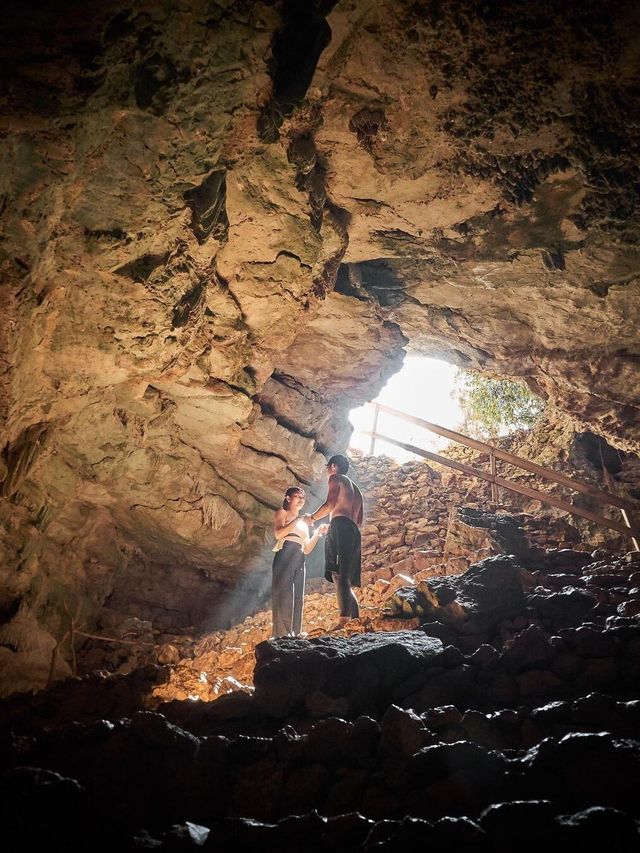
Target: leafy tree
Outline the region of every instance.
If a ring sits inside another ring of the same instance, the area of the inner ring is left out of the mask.
[[[456,379],[456,386],[453,393],[457,397],[465,418],[463,429],[478,437],[492,439],[519,429],[531,428],[541,414],[544,408],[543,401],[530,392],[522,382],[491,378],[479,372],[474,371],[460,370]]]

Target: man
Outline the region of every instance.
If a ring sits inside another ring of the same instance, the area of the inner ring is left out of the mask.
[[[352,586],[360,587],[361,559],[361,536],[359,528],[363,519],[363,501],[361,491],[346,474],[349,468],[349,461],[344,455],[338,454],[331,457],[327,465],[328,485],[328,493],[325,503],[314,512],[306,517],[312,524],[330,514],[331,520],[325,544],[325,578],[335,583],[340,614],[338,627],[342,627],[352,618],[359,618],[359,607]]]

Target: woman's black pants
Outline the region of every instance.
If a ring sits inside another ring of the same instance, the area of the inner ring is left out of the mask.
[[[272,632],[274,637],[300,634],[302,629],[303,607],[305,580],[305,574],[304,553],[300,545],[293,542],[285,541],[281,550],[277,552],[274,558],[272,570],[272,615],[273,621]]]

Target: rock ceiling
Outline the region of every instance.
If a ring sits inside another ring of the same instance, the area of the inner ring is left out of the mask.
[[[326,453],[346,446],[348,409],[372,397],[401,363],[406,347],[500,374],[523,377],[529,386],[620,448],[638,449],[639,177],[640,10],[633,2],[504,2],[229,2],[136,3],[134,9],[119,1],[73,3],[37,13],[17,3],[2,22],[2,286],[1,387],[4,566],[0,643],[14,655],[30,644],[49,651],[72,608],[85,619],[105,604],[125,610],[137,600],[171,624],[198,624],[213,613],[231,582],[257,595],[272,512],[287,485],[319,481]]]

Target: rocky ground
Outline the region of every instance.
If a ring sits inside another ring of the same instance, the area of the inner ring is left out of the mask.
[[[211,701],[173,698],[184,665],[148,666],[120,676],[93,675],[60,684],[33,697],[7,699],[0,705],[3,826],[17,840],[15,849],[41,850],[54,839],[65,849],[127,849],[235,849],[240,842],[262,849],[292,850],[303,844],[313,850],[397,850],[409,843],[433,842],[473,851],[533,850],[544,844],[606,843],[621,851],[638,849],[640,812],[635,794],[640,778],[640,555],[531,547],[514,520],[472,510],[458,513],[457,530],[478,531],[497,551],[507,532],[518,557],[498,554],[475,563],[464,573],[444,575],[442,563],[388,578],[377,577],[363,589],[364,615],[350,630],[301,639],[285,638],[258,642],[252,659],[254,688],[243,687]],[[203,642],[189,666],[207,673],[206,661],[251,668],[231,646],[215,652]],[[333,615],[333,595],[310,594],[306,617],[322,626]],[[235,629],[254,644],[264,615],[250,628]]]
[[[9,0],[0,21],[0,142],[2,147],[0,277],[0,694],[46,684],[53,650],[66,634],[70,613],[91,633],[131,632],[133,616],[161,632],[228,628],[262,605],[268,580],[270,523],[283,491],[295,482],[319,489],[325,456],[346,447],[348,410],[372,399],[409,351],[520,380],[563,411],[578,430],[590,429],[621,449],[638,452],[639,129],[638,5],[631,0],[610,4],[589,0],[431,2],[184,0],[179,4],[115,0],[33,4]],[[241,585],[244,593],[220,613],[215,606]],[[59,657],[54,675],[69,675],[72,663]]]

